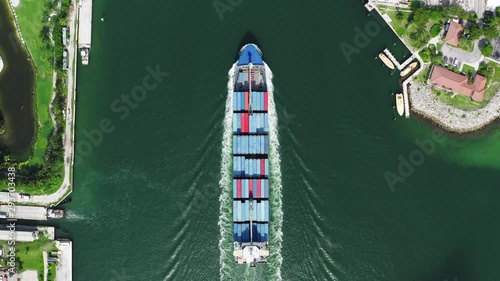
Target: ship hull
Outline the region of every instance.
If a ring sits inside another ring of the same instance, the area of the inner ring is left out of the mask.
[[[269,95],[266,82],[266,69],[260,49],[252,43],[243,47],[240,53],[235,72],[235,81],[233,91],[233,134],[232,138],[233,144],[232,152],[233,158],[233,216],[234,252],[235,262],[239,264],[248,264],[265,263],[269,254],[269,213],[270,209],[269,198],[270,191],[269,164]]]

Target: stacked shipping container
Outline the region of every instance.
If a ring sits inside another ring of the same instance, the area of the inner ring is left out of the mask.
[[[233,206],[234,240],[238,242],[267,242],[269,237],[269,162],[268,158],[269,144],[268,96],[268,92],[233,92]],[[239,73],[237,82],[241,83],[246,78]]]

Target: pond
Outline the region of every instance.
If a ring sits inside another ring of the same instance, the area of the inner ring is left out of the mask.
[[[27,51],[21,44],[16,31],[14,21],[7,0],[0,0],[0,57],[2,58],[4,66],[0,74],[0,123],[3,123],[0,138],[0,148],[9,152],[11,159],[19,161],[27,160],[32,155],[32,146],[36,136],[36,122],[34,108],[35,74],[34,66],[31,61]]]

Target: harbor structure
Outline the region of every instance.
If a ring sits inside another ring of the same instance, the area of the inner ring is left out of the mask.
[[[89,56],[91,47],[92,21],[92,0],[80,0],[79,5],[79,20],[78,47],[80,50],[81,57],[83,65],[88,65],[89,61]]]
[[[33,220],[37,220],[58,219],[63,218],[64,214],[63,210],[47,208],[43,207],[31,206],[17,206],[13,207],[6,205],[0,205],[0,218],[11,219]]]
[[[38,239],[40,234],[44,234],[44,238],[45,237],[50,240],[54,240],[55,236],[55,227],[35,226],[16,225],[15,229],[13,229],[8,225],[0,225],[0,241],[8,241],[13,239],[18,242],[32,242]],[[15,232],[15,235],[10,234]]]

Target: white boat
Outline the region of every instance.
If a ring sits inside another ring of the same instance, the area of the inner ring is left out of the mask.
[[[396,94],[396,103],[397,111],[400,116],[402,116],[404,112],[404,99],[403,94],[399,93],[400,94]]]
[[[417,62],[413,62],[404,69],[401,71],[400,76],[402,77],[407,75],[413,70],[417,67],[418,63]]]
[[[394,69],[395,67],[392,61],[387,57],[385,53],[383,53],[383,52],[379,54],[379,57],[386,66],[391,69]]]

